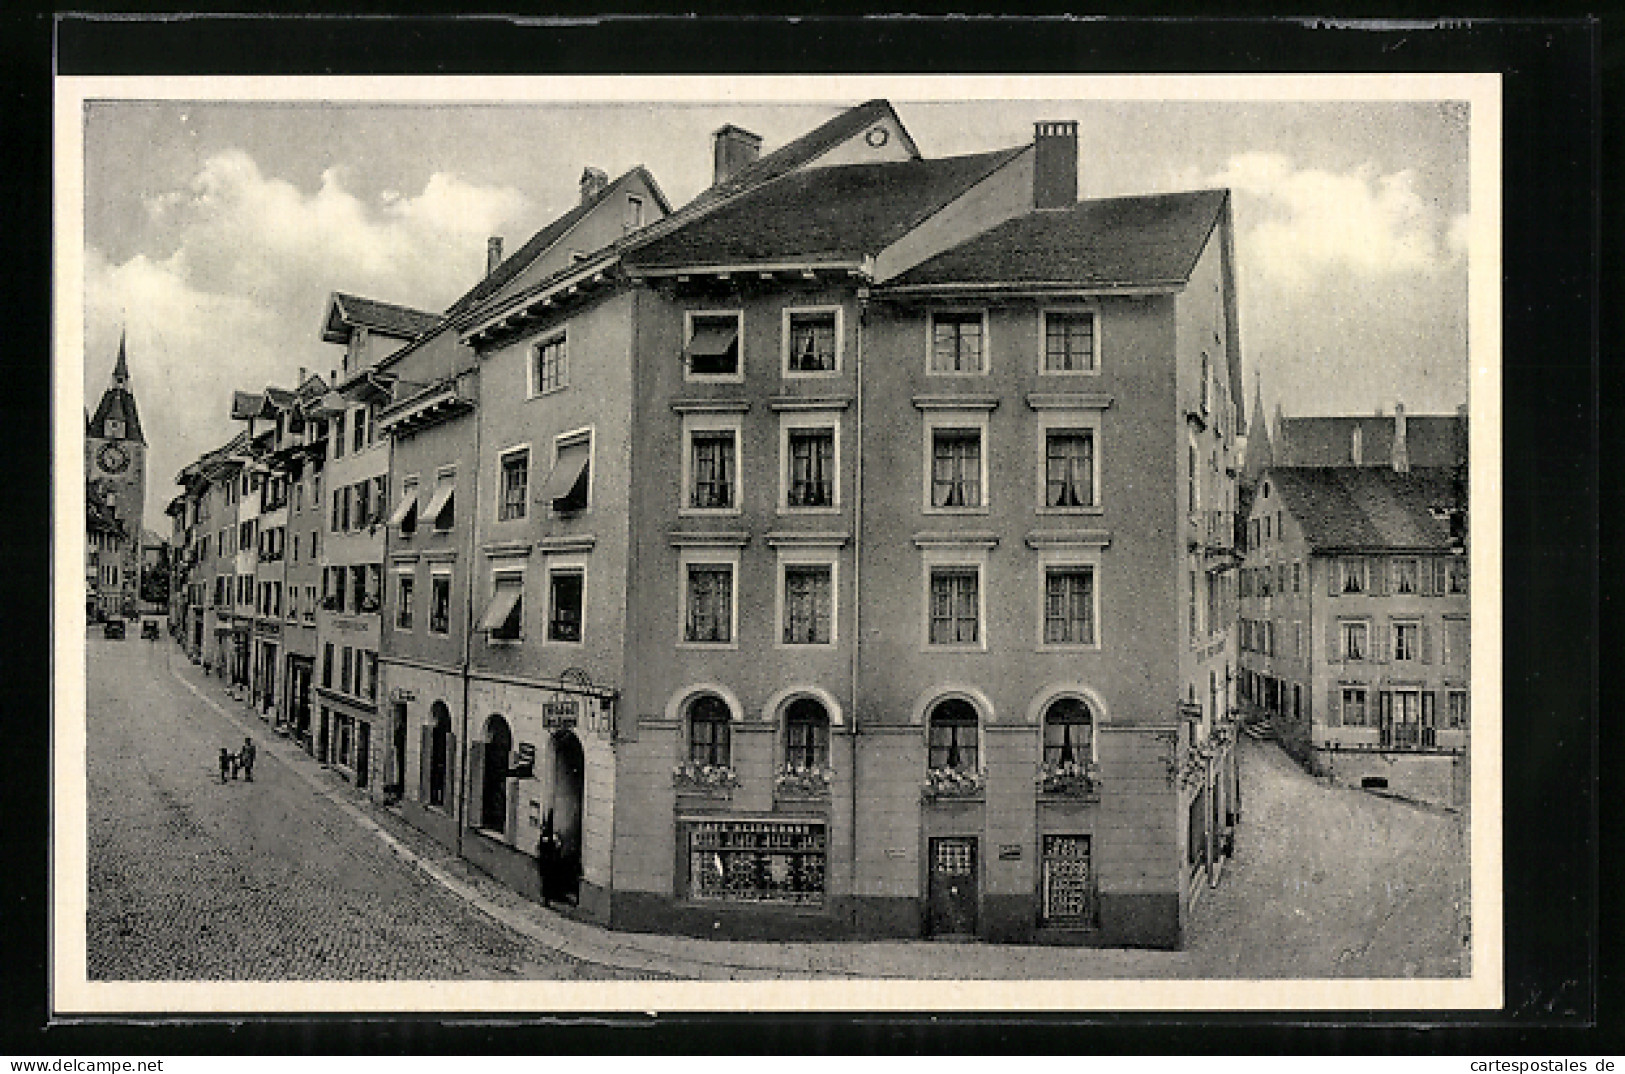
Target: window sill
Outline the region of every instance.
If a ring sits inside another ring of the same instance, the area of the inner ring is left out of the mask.
[[[1095,653],[1102,651],[1103,645],[1098,642],[1093,643],[1041,643],[1033,648],[1036,653],[1066,654]]]
[[[839,638],[833,638],[827,642],[787,642],[780,640],[775,641],[774,648],[780,650],[799,652],[805,651],[822,652],[833,652],[839,648]]]
[[[1068,370],[1040,367],[1038,371],[1040,376],[1071,377],[1098,377],[1101,372],[1097,364],[1095,368]]]
[[[687,651],[737,651],[739,647],[738,642],[695,642],[687,640],[676,643],[676,649]]]
[[[1099,517],[1105,515],[1105,509],[1101,506],[1097,505],[1077,507],[1066,507],[1042,505],[1035,508],[1035,514],[1046,516],[1074,516]]]
[[[527,397],[527,401],[532,401],[557,395],[564,391],[568,390],[570,384],[562,384],[553,387],[530,392]]]
[[[782,375],[785,380],[824,380],[838,378],[843,372],[838,363],[836,368],[825,370],[815,370],[807,371],[784,368]]]
[[[985,516],[990,514],[990,507],[986,505],[974,507],[938,507],[927,505],[922,507],[922,513],[931,516]]]
[[[486,643],[489,648],[516,648],[522,646],[526,639],[521,637],[517,638],[506,638],[502,639],[494,638],[488,638]]]
[[[707,508],[683,507],[679,509],[679,517],[701,518],[710,517],[738,517],[743,513],[740,507],[720,508]]]
[[[684,380],[688,383],[711,384],[741,384],[745,381],[742,373],[728,374],[696,374],[685,371]]]
[[[791,517],[814,516],[837,516],[843,514],[843,508],[838,504],[829,506],[811,507],[803,507],[782,505],[777,508],[777,515]]]
[[[921,653],[962,654],[975,653],[982,654],[988,652],[986,644],[974,644],[970,645],[960,644],[955,645],[939,644],[932,644],[928,642],[921,646]]]

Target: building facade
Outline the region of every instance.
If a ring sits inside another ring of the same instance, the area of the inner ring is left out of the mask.
[[[1248,522],[1248,551],[1241,578],[1242,700],[1247,709],[1268,717],[1285,748],[1311,771],[1350,786],[1384,789],[1415,799],[1458,808],[1466,807],[1469,724],[1470,631],[1467,562],[1459,522],[1462,498],[1455,468],[1275,467],[1263,472]]]

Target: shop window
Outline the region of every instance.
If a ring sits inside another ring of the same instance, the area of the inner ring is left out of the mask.
[[[1076,698],[1062,698],[1053,702],[1046,711],[1044,718],[1044,764],[1046,768],[1070,764],[1088,765],[1093,759],[1093,716],[1086,703]]]
[[[826,867],[826,835],[823,823],[762,821],[702,821],[687,828],[689,868],[688,894],[693,901],[726,902],[803,906],[820,904],[824,899]]]
[[[928,734],[928,767],[934,770],[945,769],[973,773],[979,771],[979,750],[978,743],[979,717],[975,707],[963,699],[951,698],[939,702],[930,712]]]
[[[828,764],[829,718],[824,706],[812,698],[798,698],[785,709],[785,762],[788,766],[809,769],[822,768]]]
[[[713,694],[703,694],[693,700],[688,708],[688,735],[689,759],[693,764],[704,766],[727,767],[731,765],[731,713],[725,701]]]

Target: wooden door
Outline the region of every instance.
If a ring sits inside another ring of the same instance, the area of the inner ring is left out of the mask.
[[[933,936],[975,935],[977,931],[978,891],[978,840],[974,837],[932,838],[929,843],[929,882],[927,931]]]

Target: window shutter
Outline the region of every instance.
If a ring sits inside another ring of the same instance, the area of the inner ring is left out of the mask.
[[[1387,620],[1373,619],[1370,631],[1370,644],[1372,660],[1377,663],[1387,663],[1390,658],[1391,639],[1390,634],[1391,626]]]
[[[1341,625],[1335,621],[1330,621],[1327,626],[1327,658],[1330,663],[1340,663],[1342,658],[1340,649],[1341,637]]]
[[[1423,622],[1418,629],[1419,637],[1420,659],[1422,663],[1427,664],[1432,663],[1432,631],[1429,623]]]
[[[418,800],[420,804],[427,805],[431,800],[430,787],[433,727],[426,725],[420,727],[419,781]]]
[[[1417,592],[1423,596],[1434,596],[1434,567],[1436,560],[1425,557],[1418,560],[1417,583]]]
[[[1325,562],[1328,582],[1328,595],[1332,597],[1340,596],[1340,576],[1339,561],[1328,558]]]
[[[1391,568],[1391,561],[1382,557],[1370,557],[1366,559],[1369,589],[1373,596],[1387,596],[1389,592],[1389,572]]]
[[[1341,693],[1340,688],[1334,685],[1328,690],[1326,712],[1321,722],[1330,727],[1338,726],[1341,722]]]
[[[465,800],[472,827],[481,827],[483,822],[483,788],[485,764],[484,755],[485,743],[482,741],[470,742],[469,750],[468,785],[468,795]],[[452,800],[448,793],[448,805]]]

